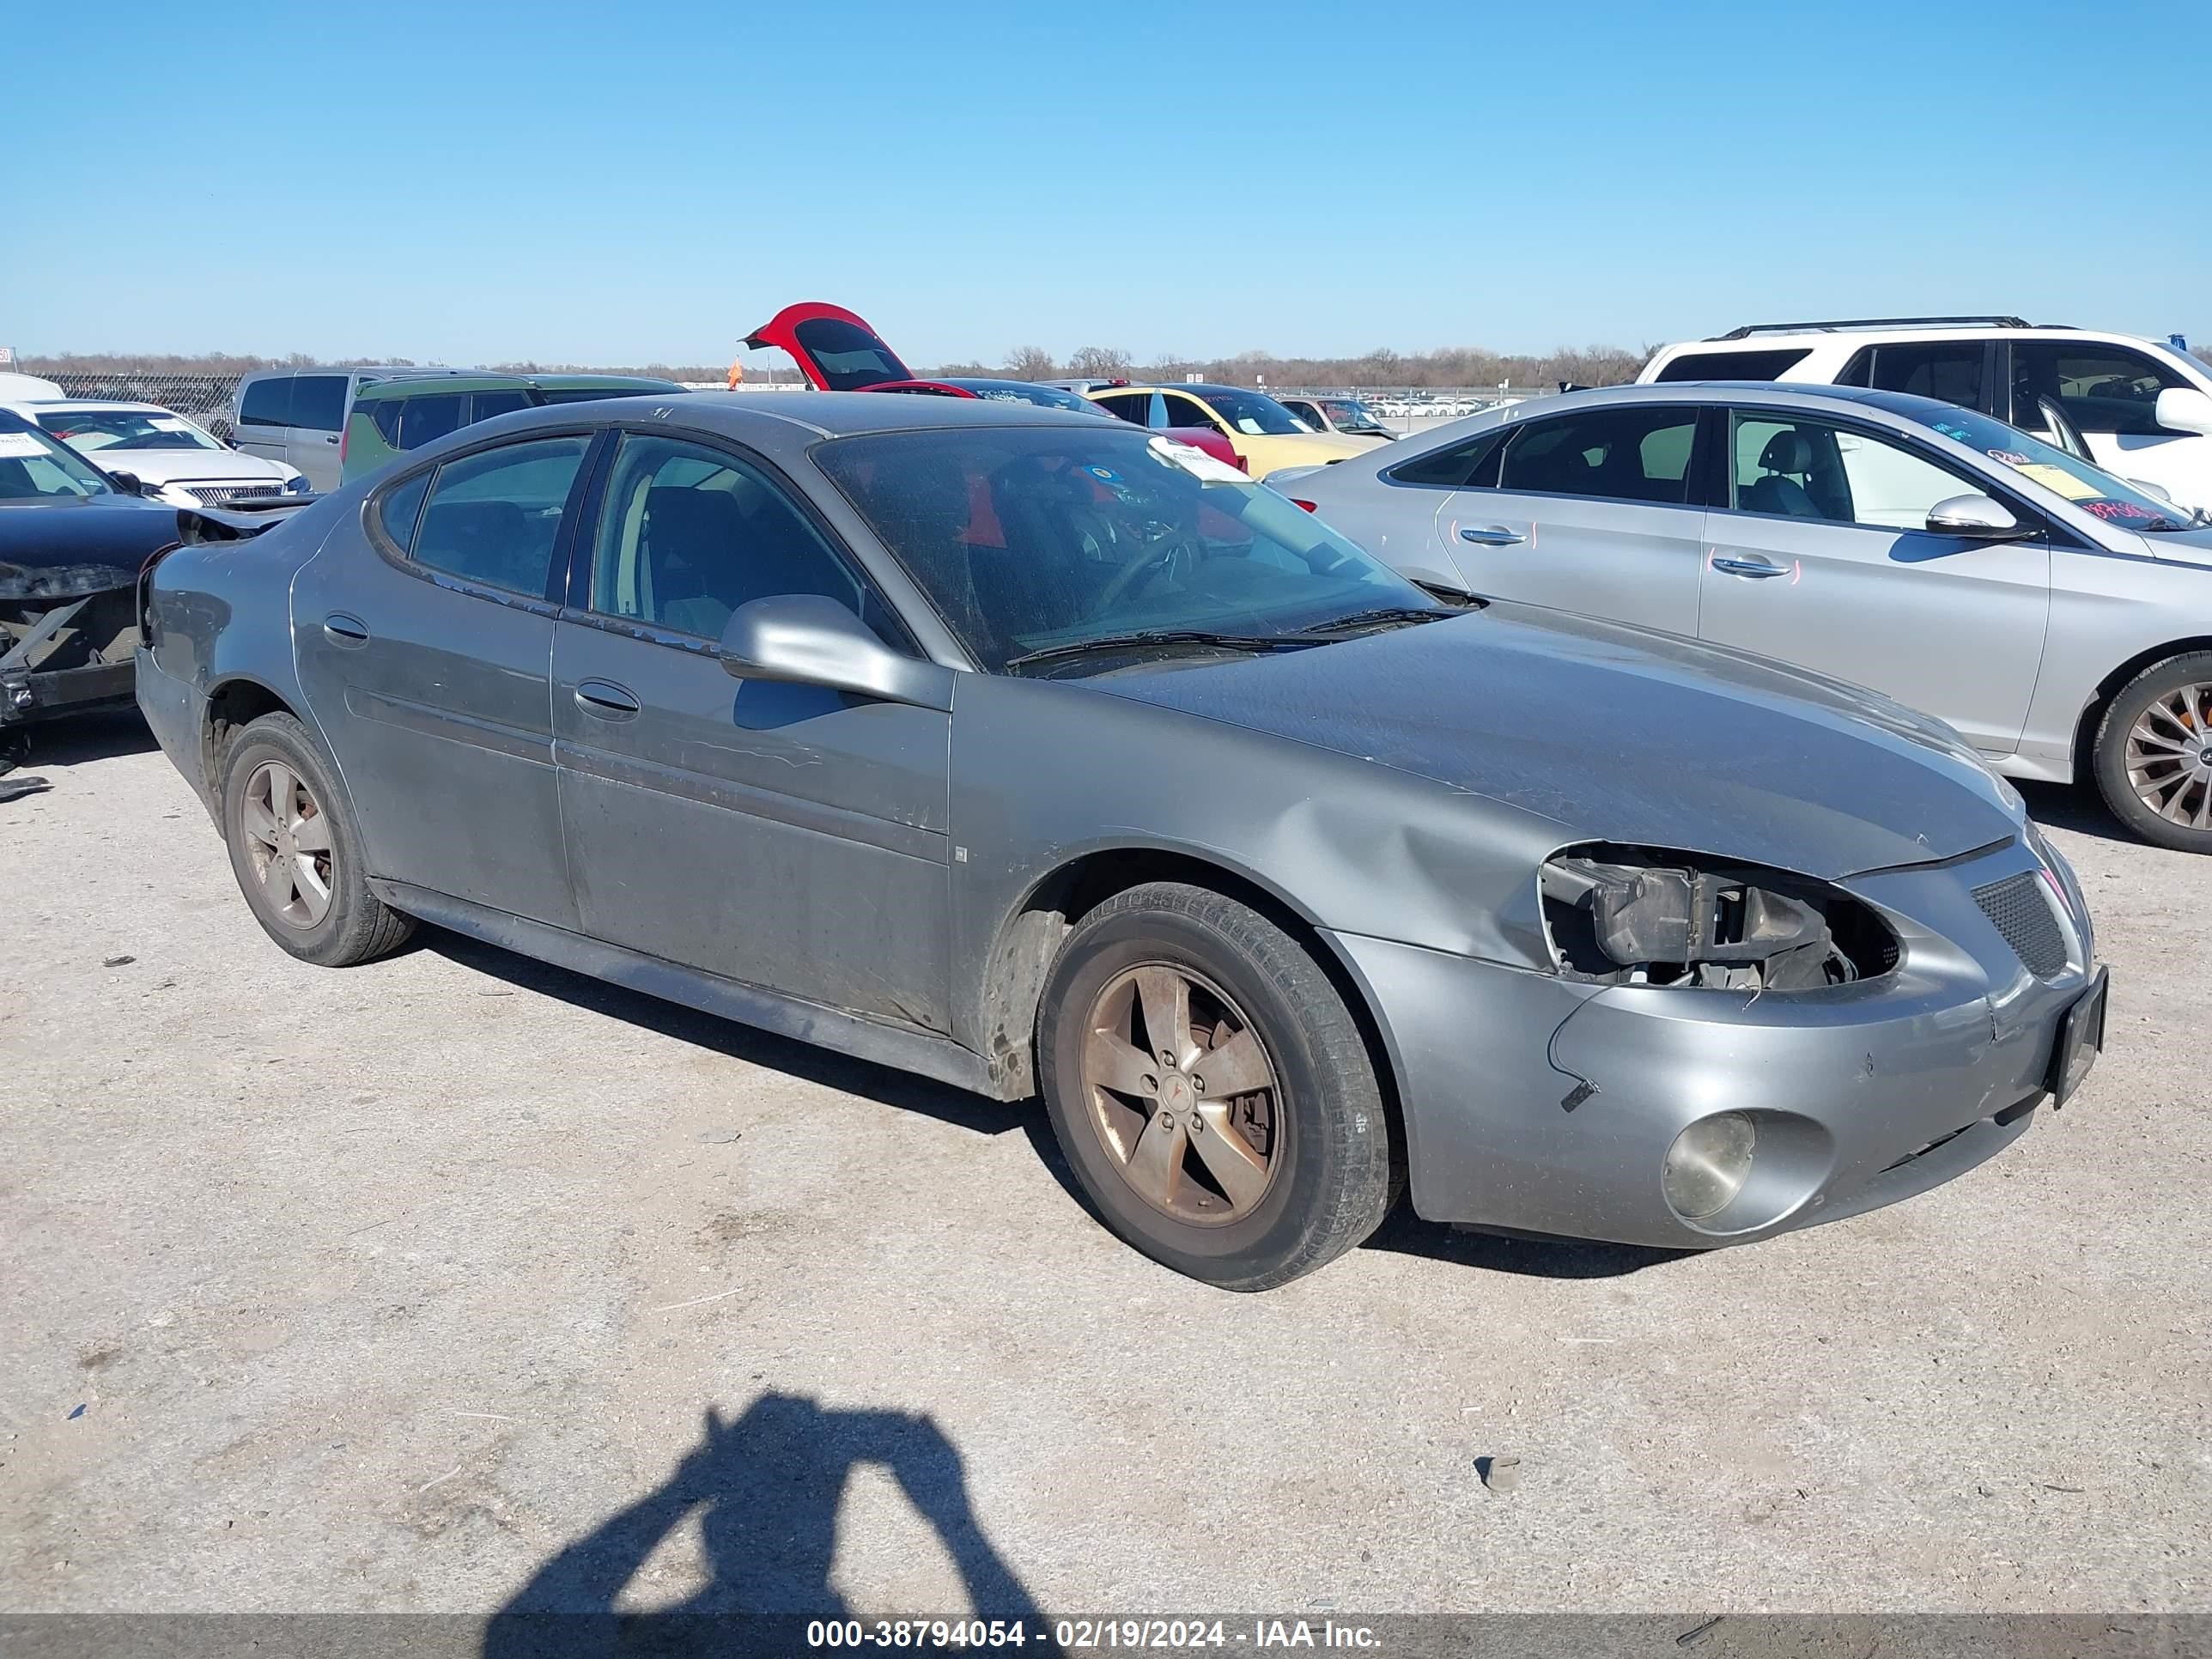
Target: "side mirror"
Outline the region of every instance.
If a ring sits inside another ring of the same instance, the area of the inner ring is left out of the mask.
[[[147,494],[144,484],[138,476],[130,471],[118,471],[107,474],[111,485],[118,493],[135,496],[143,496]]]
[[[2154,498],[2172,504],[2173,498],[2170,490],[2161,484],[2152,481],[2135,478],[2126,480],[2131,487]]]
[[[945,711],[951,708],[953,671],[905,655],[889,647],[848,609],[825,596],[793,594],[766,597],[738,607],[721,635],[718,653],[731,677],[815,685],[874,699]]]
[[[1966,494],[1942,500],[1930,508],[1926,523],[1927,529],[1933,533],[1982,539],[1997,540],[2018,537],[2024,532],[2019,520],[2005,506],[1986,495]]]
[[[2154,422],[2161,428],[2190,434],[2212,435],[2212,395],[2194,387],[2169,387],[2160,392],[2154,405]]]

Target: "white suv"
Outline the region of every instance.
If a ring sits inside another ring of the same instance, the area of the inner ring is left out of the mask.
[[[1639,382],[1761,380],[1870,387],[1930,397],[1977,410],[2041,436],[2126,479],[2147,484],[2178,504],[2212,515],[2212,366],[2188,354],[2177,336],[2167,344],[2102,331],[2034,325],[2008,316],[1869,319],[1745,326],[1712,338],[1662,348],[1644,368]]]

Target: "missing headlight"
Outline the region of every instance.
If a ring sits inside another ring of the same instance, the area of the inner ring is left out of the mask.
[[[1594,846],[1561,853],[1544,865],[1540,882],[1546,921],[1563,970],[1577,977],[1612,982],[1773,991],[1806,990],[1875,976],[1896,965],[1896,939],[1868,907],[1832,889],[1784,873],[1652,849]]]

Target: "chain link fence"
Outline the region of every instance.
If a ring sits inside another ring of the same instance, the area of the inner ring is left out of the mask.
[[[191,419],[226,441],[234,434],[229,422],[229,408],[242,374],[212,374],[63,372],[44,374],[40,377],[54,381],[71,398],[109,399],[153,404]]]

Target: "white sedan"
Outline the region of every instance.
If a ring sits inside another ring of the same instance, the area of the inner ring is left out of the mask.
[[[139,479],[143,495],[179,506],[192,507],[307,493],[309,486],[299,471],[283,463],[239,453],[184,416],[153,404],[91,399],[9,398],[0,405],[35,422],[110,476],[126,473]]]

